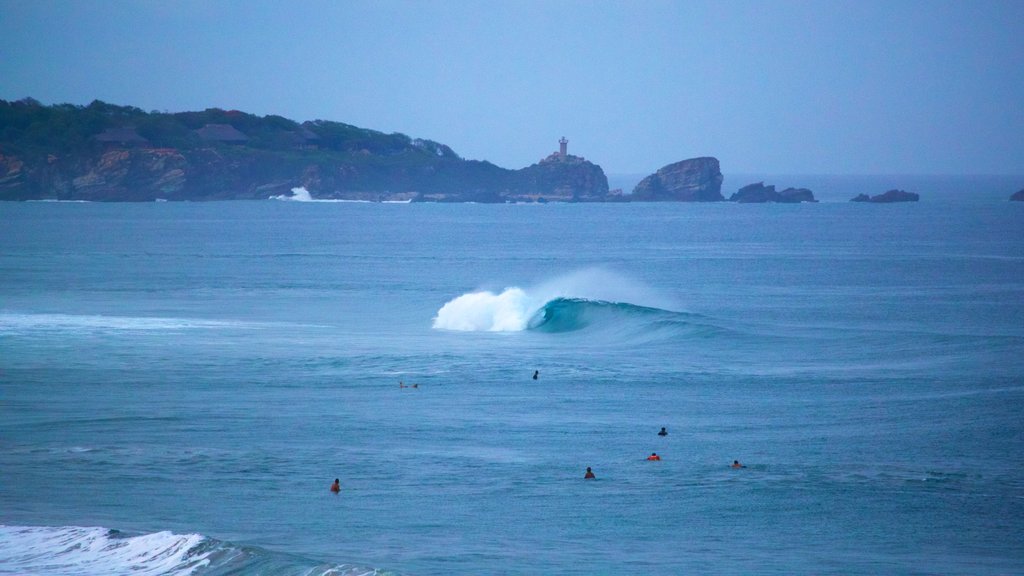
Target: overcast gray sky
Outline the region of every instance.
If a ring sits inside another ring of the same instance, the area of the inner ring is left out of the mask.
[[[291,1],[143,0],[99,1],[0,0],[0,98],[10,100],[31,96],[46,104],[103,101],[173,112],[217,107],[305,120],[325,119],[440,141],[464,157],[519,169],[556,150],[558,137],[567,136],[570,151],[601,165],[607,173],[649,173],[668,163],[696,156],[717,156],[725,173],[854,174],[1024,174],[1024,1],[637,1]]]

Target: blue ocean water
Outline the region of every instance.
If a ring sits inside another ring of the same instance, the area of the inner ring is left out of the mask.
[[[902,187],[922,194],[918,204],[872,205],[845,202],[858,192],[883,193],[882,178],[807,177],[791,183],[780,177],[767,183],[812,187],[822,203],[801,205],[653,204],[444,205],[278,202],[112,204],[0,202],[0,574],[879,574],[1024,574],[1024,203],[1007,202],[1020,178],[923,178]],[[327,490],[338,477],[342,493]]]

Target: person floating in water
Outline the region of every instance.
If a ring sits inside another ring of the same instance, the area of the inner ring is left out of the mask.
[[[336,494],[340,492],[340,483],[339,479],[336,478],[330,488],[330,491]]]
[[[665,427],[662,427],[660,431],[658,433],[659,436],[667,436],[667,431]]]
[[[590,467],[587,467],[584,479],[596,479],[596,478]]]
[[[400,380],[399,386],[400,384],[400,388],[405,388],[407,387],[402,380],[401,382]]]
[[[648,458],[647,456],[647,460],[652,461],[659,461],[662,459],[656,453],[652,453]]]
[[[738,460],[734,460],[734,461],[731,466],[731,467],[736,469],[741,468],[745,468],[746,466],[739,463]]]
[[[535,370],[535,371],[532,377],[533,380],[538,380],[539,376],[539,370]]]

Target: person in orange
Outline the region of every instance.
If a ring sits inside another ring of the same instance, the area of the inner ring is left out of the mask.
[[[587,467],[584,479],[596,479],[596,478],[590,467]]]
[[[656,453],[652,453],[648,458],[647,456],[647,460],[652,461],[659,461],[662,459]]]
[[[747,467],[743,465],[738,462],[738,460],[734,460],[734,461],[731,466],[731,467],[735,469]]]
[[[340,492],[340,483],[339,479],[336,478],[330,488],[331,492],[336,494]]]

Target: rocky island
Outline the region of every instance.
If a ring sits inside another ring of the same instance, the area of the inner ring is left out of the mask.
[[[919,195],[916,193],[907,192],[903,190],[893,189],[881,194],[873,196],[869,196],[866,194],[860,194],[849,201],[854,202],[887,203],[902,202],[915,202],[919,201]]]
[[[559,150],[533,165],[519,170],[505,169],[485,161],[465,160],[444,144],[399,134],[386,134],[333,121],[318,120],[299,123],[276,115],[260,117],[235,110],[208,109],[200,112],[164,113],[95,101],[87,106],[65,104],[45,106],[29,98],[13,102],[0,100],[0,200],[64,200],[123,201],[263,199],[291,195],[292,188],[306,188],[312,198],[379,201],[486,202],[589,201],[622,200],[621,194],[609,194],[607,178],[600,166],[567,152],[568,140],[562,139]]]
[[[804,188],[789,188],[777,192],[774,185],[765,186],[763,182],[759,182],[742,187],[728,199],[740,203],[784,203],[817,202],[811,190]]]
[[[1010,200],[1013,201],[1024,201],[1024,189],[1022,189],[1011,195]]]

